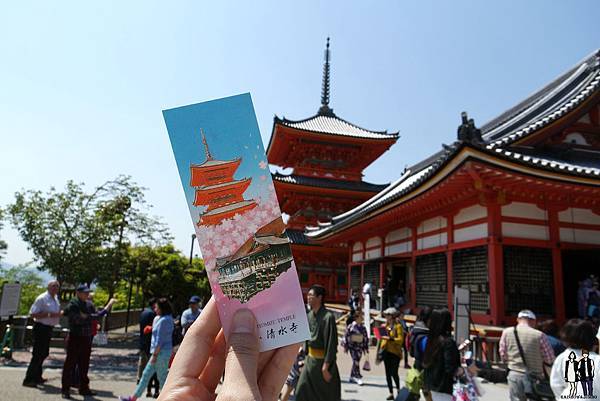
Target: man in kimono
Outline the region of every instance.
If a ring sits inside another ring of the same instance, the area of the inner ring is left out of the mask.
[[[325,292],[324,286],[313,285],[308,292],[307,301],[311,309],[307,316],[310,329],[311,337],[305,344],[306,355],[305,364],[299,379],[295,392],[297,401],[341,401],[341,387],[339,374],[336,362],[336,357],[338,341],[337,336],[337,329],[334,315],[326,309],[323,303]]]

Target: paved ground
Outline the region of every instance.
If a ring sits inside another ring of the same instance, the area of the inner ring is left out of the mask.
[[[122,348],[94,348],[90,371],[91,387],[98,392],[97,396],[84,398],[88,400],[115,400],[117,396],[131,393],[135,386],[135,370],[137,355],[134,350]],[[26,388],[21,386],[29,356],[28,352],[15,352],[15,361],[7,365],[0,365],[0,400],[7,401],[60,400],[60,379],[62,362],[64,358],[64,350],[57,348],[52,348],[51,355],[47,364],[50,368],[46,369],[44,374],[49,380],[45,386],[41,386],[37,389]],[[349,356],[341,352],[338,358],[338,364],[342,380],[342,399],[346,401],[368,401],[385,400],[388,394],[383,365],[376,365],[372,362],[373,371],[364,373],[364,385],[360,387],[355,384],[348,383],[348,379],[351,363]],[[506,385],[483,384],[485,394],[482,400],[499,400],[508,399],[508,391]],[[406,373],[406,369],[400,368],[401,380]],[[73,399],[84,400],[81,396],[74,394]],[[370,355],[375,355],[373,350]]]

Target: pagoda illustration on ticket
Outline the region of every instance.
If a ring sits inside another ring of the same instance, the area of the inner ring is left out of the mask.
[[[252,178],[245,178],[235,181],[234,176],[243,158],[239,157],[233,160],[215,160],[211,153],[203,130],[201,129],[202,142],[204,147],[206,160],[200,164],[192,164],[190,168],[191,180],[190,184],[195,190],[194,206],[208,206],[196,225],[217,225],[223,220],[232,217],[237,214],[243,214],[257,206],[255,200],[247,200],[243,198],[243,194],[251,184]]]
[[[230,299],[234,298],[244,303],[261,291],[271,287],[278,277],[292,266],[293,259],[289,240],[285,233],[285,225],[280,216],[261,228],[238,249],[234,254],[217,259],[216,266],[218,273],[218,282],[224,294]]]

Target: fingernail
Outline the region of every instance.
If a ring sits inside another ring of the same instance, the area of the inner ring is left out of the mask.
[[[232,333],[254,333],[255,331],[256,321],[254,316],[250,310],[246,309],[239,309],[235,314],[233,318],[232,325]]]

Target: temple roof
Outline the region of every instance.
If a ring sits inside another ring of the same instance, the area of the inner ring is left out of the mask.
[[[292,128],[305,131],[358,138],[382,140],[397,140],[399,136],[399,132],[393,133],[389,133],[386,131],[373,131],[366,129],[360,127],[338,117],[332,112],[328,115],[324,115],[318,114],[307,119],[294,121],[295,120],[281,119],[275,116],[275,124],[280,124]]]
[[[491,147],[504,146],[523,138],[558,119],[578,106],[594,94],[600,86],[600,50],[597,50],[559,77],[521,102],[485,124],[481,128],[483,138]]]
[[[274,235],[266,235],[264,236],[255,236],[255,241],[257,244],[272,245],[279,245],[291,243],[288,237],[282,237]]]
[[[208,185],[196,187],[197,192],[198,191],[203,191],[215,189],[225,187],[234,186],[241,183],[245,183],[251,180],[248,178],[244,178],[240,180],[235,180],[221,183],[213,185]]]
[[[218,160],[208,159],[203,162],[204,163],[198,164],[191,164],[191,167],[199,167],[216,166],[220,165],[237,163],[237,162],[241,159],[238,158],[231,160]]]
[[[600,93],[600,51],[596,51],[573,68],[542,89],[486,124],[479,130],[475,128],[472,119],[470,127],[464,123],[460,127],[472,130],[470,140],[459,140],[450,145],[444,145],[442,149],[420,162],[406,169],[398,179],[378,194],[351,210],[334,217],[330,223],[319,223],[319,227],[307,228],[307,237],[316,239],[321,238],[339,231],[368,214],[375,213],[381,208],[419,188],[465,149],[475,150],[479,157],[500,159],[509,161],[539,170],[555,172],[574,177],[588,177],[600,180],[600,163],[581,160],[574,162],[542,149],[528,151],[506,147],[518,140],[530,135],[573,110],[585,100]]]
[[[204,217],[207,216],[217,215],[250,205],[255,203],[255,201],[253,200],[245,200],[239,202],[233,203],[217,208],[211,210],[201,215]]]
[[[347,138],[353,138],[382,143],[392,145],[399,137],[399,132],[389,133],[386,131],[374,131],[363,128],[349,122],[337,116],[330,106],[331,86],[329,37],[327,43],[325,53],[325,62],[323,68],[323,76],[321,92],[321,104],[316,114],[308,118],[300,120],[292,120],[275,116],[272,133],[269,144],[267,148],[267,155],[271,155],[272,145],[281,141],[276,133],[278,126],[285,127],[305,132],[309,135],[312,134],[331,135],[336,138],[338,142],[342,139]]]
[[[390,184],[374,184],[362,181],[350,181],[322,178],[318,178],[295,175],[283,175],[276,173],[272,174],[272,178],[276,181],[297,185],[310,186],[315,187],[364,192],[378,192],[386,188]]]
[[[286,229],[285,233],[289,239],[292,244],[301,245],[309,245],[309,242],[305,235],[303,231],[302,230],[288,229],[290,228]],[[315,244],[310,244],[313,245]]]

